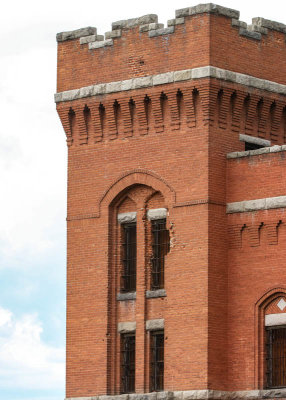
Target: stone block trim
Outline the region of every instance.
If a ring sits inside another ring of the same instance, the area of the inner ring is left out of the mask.
[[[75,30],[71,31],[61,32],[56,35],[56,38],[57,42],[63,42],[63,41],[76,39],[87,36],[93,35],[97,35],[97,28],[93,27],[85,27],[87,28],[82,28]]]
[[[177,18],[169,20],[167,22],[168,27],[173,26],[180,25],[185,23],[185,18],[183,17],[179,18]]]
[[[248,135],[242,134],[239,135],[239,140],[245,142],[260,145],[266,147],[272,146],[271,145],[271,141],[264,139]]]
[[[248,25],[247,28],[249,31],[258,32],[265,35],[268,34],[268,29],[263,27],[256,24],[250,24],[252,25]]]
[[[112,23],[112,30],[125,29],[129,29],[133,28],[137,26],[149,24],[154,23],[158,23],[158,16],[155,14],[148,14],[140,17],[124,20],[117,21]]]
[[[286,145],[278,146],[280,145],[274,145],[274,146],[262,148],[261,149],[245,151],[241,152],[232,152],[227,154],[227,159],[233,159],[259,155],[264,154],[271,153],[282,152],[286,151]],[[254,138],[254,137],[251,139],[255,140],[256,139],[260,140],[260,138]],[[251,143],[255,143],[253,140],[253,142]],[[259,144],[257,141],[256,143]]]
[[[122,33],[121,29],[116,29],[118,30],[115,30],[108,32],[105,33],[105,37],[106,41],[108,39],[118,38],[121,37]]]
[[[280,208],[286,208],[286,196],[276,196],[278,197],[265,198],[252,200],[248,200],[239,202],[228,203],[227,205],[226,212],[229,214],[237,213],[250,212],[262,210],[266,210]]]
[[[185,17],[192,15],[204,13],[212,13],[222,15],[231,18],[239,19],[240,12],[236,10],[229,8],[228,8],[211,3],[206,3],[208,4],[200,4],[196,6],[186,8],[182,9],[176,10],[176,18]]]
[[[158,29],[149,31],[149,37],[151,38],[159,36],[166,35],[174,33],[174,26],[170,26],[172,27]]]
[[[248,30],[249,29],[240,28],[239,30],[239,34],[242,36],[244,36],[251,39],[257,40],[261,40],[261,33]]]
[[[164,319],[155,319],[151,320],[147,320],[146,323],[146,330],[148,331],[163,330],[164,328]]]
[[[118,21],[112,23],[112,31],[105,34],[105,38],[108,39],[121,37],[121,30],[123,29],[127,30],[139,26],[139,32],[153,31],[149,35],[151,38],[167,34],[174,33],[174,26],[182,24],[185,22],[185,17],[192,16],[197,14],[208,13],[221,15],[232,19],[232,26],[238,27],[240,35],[256,40],[261,40],[261,34],[268,34],[268,29],[277,31],[286,34],[286,25],[259,17],[252,19],[252,25],[247,25],[245,22],[239,21],[239,11],[221,6],[212,3],[200,4],[196,6],[177,10],[175,11],[176,18],[168,20],[166,29],[163,24],[158,24],[158,16],[155,14],[148,14],[140,17]],[[97,34],[97,29],[94,27],[87,27],[76,30],[63,32],[57,34],[57,41],[62,42],[67,40],[71,40]]]
[[[139,26],[139,32],[145,32],[153,30],[157,30],[163,28],[164,28],[164,24],[156,23],[149,23],[151,24],[147,24]]]
[[[80,44],[82,45],[87,44],[91,42],[99,41],[103,41],[104,40],[104,36],[102,35],[92,35],[88,36],[82,37],[80,39]]]
[[[118,323],[117,331],[122,334],[125,333],[135,332],[136,330],[136,322],[122,322]]]
[[[90,50],[91,49],[95,49],[100,48],[107,46],[111,46],[113,45],[113,41],[112,39],[108,39],[106,40],[100,41],[90,42],[88,46]]]
[[[286,95],[286,85],[281,84],[274,82],[239,73],[234,72],[211,66],[205,66],[196,68],[178,71],[172,71],[164,74],[160,74],[114,82],[98,84],[67,91],[61,92],[55,94],[55,103],[70,101],[87,97],[136,89],[151,87],[161,84],[176,82],[206,78],[214,78],[232,82],[279,94]],[[104,41],[89,43],[89,49],[113,45],[113,42],[112,38]]]
[[[252,24],[254,24],[263,28],[273,30],[284,33],[286,34],[286,25],[275,21],[273,21],[259,17],[252,19]]]
[[[241,391],[230,391],[208,390],[201,390],[179,391],[170,392],[166,391],[161,392],[128,394],[107,396],[108,395],[99,396],[66,398],[65,400],[144,400],[195,400],[199,399],[203,400],[212,399],[221,399],[230,400],[237,399],[257,400],[279,398],[281,399],[286,398],[286,389],[282,388],[282,389],[257,390]]]
[[[239,27],[239,28],[243,28],[247,29],[247,23],[234,18],[232,20],[232,26]]]

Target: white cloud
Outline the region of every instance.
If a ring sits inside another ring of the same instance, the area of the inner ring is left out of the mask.
[[[0,307],[0,389],[6,389],[11,388],[43,390],[59,389],[63,389],[64,385],[64,349],[51,346],[51,345],[44,343],[41,337],[43,330],[40,322],[35,314],[27,314],[18,319],[13,315],[11,311]]]

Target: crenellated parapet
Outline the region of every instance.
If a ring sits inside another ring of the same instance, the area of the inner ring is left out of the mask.
[[[213,14],[231,18],[231,25],[239,28],[239,34],[257,40],[261,40],[262,35],[267,35],[269,30],[274,30],[286,34],[286,25],[278,22],[268,20],[260,17],[252,19],[252,24],[248,25],[244,22],[239,20],[239,11],[217,5],[212,3],[208,3],[182,9],[176,10],[176,17],[167,21],[167,26],[165,29],[163,24],[158,22],[158,16],[154,14],[149,14],[141,17],[113,22],[111,31],[105,33],[105,40],[122,37],[122,30],[128,30],[139,26],[139,33],[148,32],[149,37],[153,37],[157,36],[170,34],[176,32],[174,27],[185,23],[185,18],[205,13]],[[96,28],[87,27],[82,29],[57,34],[57,41],[60,42],[80,38],[80,44],[92,43],[98,41],[104,41],[104,36],[96,34]],[[90,49],[97,48],[93,45],[89,45]]]
[[[239,12],[234,10],[209,3],[176,11],[175,18],[168,21],[166,27],[158,21],[157,15],[151,14],[136,18],[114,22],[111,30],[103,35],[98,33],[96,28],[90,27],[57,34],[58,48],[58,92],[64,92],[70,90],[80,90],[89,86],[112,82],[117,82],[175,71],[180,71],[209,66],[258,78],[286,85],[286,79],[283,70],[286,62],[285,57],[285,43],[286,25],[261,18],[254,18],[250,26],[239,20]]]

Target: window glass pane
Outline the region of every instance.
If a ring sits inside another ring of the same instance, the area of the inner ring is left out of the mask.
[[[267,348],[267,372],[266,370],[267,378],[267,387],[286,387],[286,327],[273,327],[271,328],[267,328],[267,344],[266,342]]]
[[[135,334],[126,334],[121,336],[121,393],[131,393],[135,391]]]
[[[125,224],[122,226],[123,230],[123,256],[122,260],[123,266],[121,280],[121,290],[124,292],[136,291],[136,254],[137,250],[136,241],[136,222],[131,224]]]
[[[150,379],[151,387],[151,391],[160,391],[164,389],[164,332],[151,332],[151,366],[150,370],[151,374]]]
[[[152,267],[151,276],[151,289],[154,290],[159,289],[164,287],[164,270],[165,256],[168,252],[170,247],[169,241],[169,232],[166,228],[166,219],[160,220],[152,220],[152,254],[151,263]]]

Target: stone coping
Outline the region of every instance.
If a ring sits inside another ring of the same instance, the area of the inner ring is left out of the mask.
[[[275,30],[282,33],[286,33],[286,25],[278,22],[269,20],[260,17],[252,18],[252,25],[247,25],[245,22],[239,21],[240,12],[236,10],[218,5],[213,3],[207,3],[176,10],[175,13],[175,19],[168,21],[167,26],[174,26],[178,24],[184,23],[184,17],[192,16],[205,13],[221,15],[232,19],[232,25],[240,27],[239,34],[249,37],[250,39],[261,40],[261,34],[267,34],[269,29],[271,30]],[[117,21],[112,23],[112,31],[132,29],[135,27],[139,26],[139,31],[142,32],[141,27],[151,24],[158,24],[158,16],[155,14],[148,14],[143,16],[124,20]],[[63,42],[67,40],[72,40],[95,34],[96,34],[96,27],[87,27],[75,30],[58,33],[56,37],[58,42]],[[165,32],[169,34],[174,32]],[[106,35],[110,35],[109,31]]]
[[[235,213],[250,212],[256,211],[273,209],[282,208],[286,208],[286,196],[279,196],[275,197],[265,198],[251,200],[247,200],[238,202],[227,203],[226,208],[226,213],[231,214]]]
[[[201,4],[194,6],[176,10],[176,18],[184,17],[203,13],[212,13],[214,14],[226,16],[226,17],[238,19],[240,15],[240,12],[236,10],[218,5],[213,3],[207,3],[205,4]]]
[[[115,93],[137,89],[154,87],[155,86],[170,83],[185,81],[190,81],[205,78],[214,78],[252,87],[257,89],[264,90],[283,95],[286,95],[286,85],[280,84],[273,81],[266,80],[248,75],[227,70],[212,66],[205,66],[201,67],[177,71],[173,71],[161,74],[152,75],[120,81],[97,84],[76,89],[56,93],[54,97],[56,103],[75,100],[94,96]],[[102,42],[93,42],[95,43],[99,44]]]
[[[286,391],[285,387],[280,389],[259,390],[239,391],[230,391],[208,390],[173,391],[175,392],[168,391],[137,394],[112,395],[108,396],[107,395],[86,397],[69,397],[64,400],[194,400],[199,399],[203,400],[208,399],[214,399],[233,400],[242,399],[253,400],[281,398],[280,399],[286,398]]]
[[[272,153],[282,152],[286,151],[286,145],[280,145],[282,146],[277,145],[273,145],[275,146],[261,148],[256,150],[251,150],[239,152],[232,152],[227,154],[227,159],[233,159],[246,157],[250,156],[254,156],[263,154]]]
[[[239,140],[245,142],[255,144],[266,147],[270,147],[271,145],[271,141],[269,140],[264,139],[257,137],[244,134],[240,134],[239,136]]]

